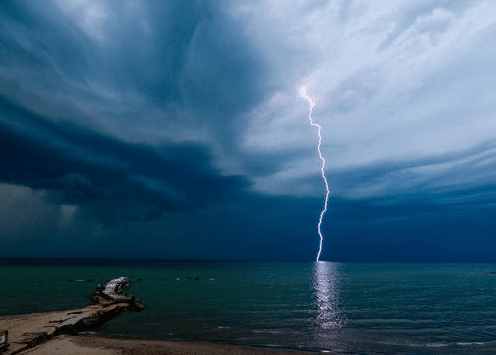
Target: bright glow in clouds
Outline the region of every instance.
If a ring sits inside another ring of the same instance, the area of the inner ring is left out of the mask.
[[[301,86],[299,92],[300,96],[308,103],[309,108],[308,115],[308,119],[311,126],[317,128],[318,141],[317,144],[317,151],[321,164],[320,168],[321,172],[321,176],[325,187],[325,194],[323,207],[320,213],[319,220],[317,226],[317,231],[320,239],[318,252],[316,258],[317,263],[320,259],[320,256],[322,251],[323,237],[321,229],[323,219],[327,211],[330,192],[329,186],[325,172],[326,164],[326,160],[323,155],[321,149],[322,141],[322,137],[321,132],[322,128],[320,124],[314,122],[313,117],[313,111],[316,104],[316,100],[311,96],[308,93],[306,86]]]

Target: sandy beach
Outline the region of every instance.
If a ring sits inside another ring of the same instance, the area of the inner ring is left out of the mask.
[[[217,354],[221,355],[236,354],[242,355],[249,354],[261,355],[268,354],[307,354],[309,353],[282,349],[272,349],[224,344],[201,342],[167,341],[141,340],[132,340],[83,335],[57,335],[54,331],[57,320],[65,318],[75,311],[61,311],[0,317],[0,329],[5,329],[9,331],[9,340],[10,346],[6,354],[18,353],[23,354],[48,355],[115,355],[119,354],[128,355],[156,355],[161,354],[182,355]],[[32,334],[41,334],[45,334],[38,345],[34,344],[26,349],[26,335],[30,340]]]
[[[271,349],[201,342],[158,341],[136,340],[125,340],[92,336],[60,336],[25,352],[26,354],[39,355],[120,355],[198,355],[203,354],[207,355],[211,354],[226,355],[246,355],[250,354],[259,355],[302,354],[311,354],[307,352],[292,351],[288,350]]]
[[[124,312],[131,311],[141,311],[145,307],[132,297],[125,297],[120,294],[124,286],[127,286],[127,278],[117,278],[107,283],[105,290],[109,289],[108,293],[96,291],[93,296],[93,303],[83,308],[64,310],[52,312],[25,314],[0,317],[0,330],[8,332],[6,355],[20,354],[55,355],[106,355],[123,354],[127,355],[152,354],[251,354],[268,354],[303,353],[294,351],[279,349],[272,349],[202,342],[164,341],[119,339],[106,337],[89,336],[87,331],[96,329],[105,322]]]

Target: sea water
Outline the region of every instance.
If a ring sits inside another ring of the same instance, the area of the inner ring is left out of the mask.
[[[144,312],[125,314],[104,325],[98,332],[103,335],[132,338],[198,340],[320,351],[348,354],[461,354],[496,353],[496,265],[484,264],[370,264],[321,262],[317,263],[288,263],[212,262],[206,263],[130,262],[84,264],[55,262],[41,265],[4,263],[0,268],[0,315],[47,311],[83,306],[98,282],[121,275],[128,276],[132,282],[132,293],[145,303]]]

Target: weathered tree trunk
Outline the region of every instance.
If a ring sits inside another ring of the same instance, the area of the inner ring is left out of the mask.
[[[5,317],[5,320],[0,319],[0,328],[7,328],[10,332],[11,338],[7,339],[7,332],[4,333],[4,347],[2,350],[2,334],[0,331],[0,351],[5,351],[9,354],[16,354],[40,344],[50,339],[51,337],[62,334],[75,334],[78,332],[98,326],[111,319],[124,311],[140,311],[144,309],[143,304],[139,302],[133,297],[124,296],[124,292],[130,283],[126,277],[121,277],[107,282],[103,288],[97,289],[92,297],[93,304],[83,308],[73,310],[32,315],[32,318],[28,315]],[[16,317],[26,319],[22,322],[16,321]]]
[[[0,330],[0,351],[3,351],[7,349],[8,345],[8,331],[6,330]]]

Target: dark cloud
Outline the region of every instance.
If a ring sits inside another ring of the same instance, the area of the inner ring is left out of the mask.
[[[449,261],[494,261],[492,251],[496,244],[491,232],[496,227],[495,222],[494,198],[496,191],[496,185],[483,188],[463,189],[456,191],[423,194],[397,195],[393,198],[379,198],[356,201],[339,200],[332,204],[330,214],[325,227],[328,237],[324,257],[346,261],[426,261],[430,262]]]
[[[244,124],[238,117],[265,95],[266,83],[263,57],[227,12],[223,2],[195,1],[101,2],[112,21],[104,21],[99,27],[89,17],[87,26],[93,26],[101,31],[101,40],[95,40],[77,24],[77,18],[68,17],[54,2],[4,1],[0,6],[4,30],[0,35],[1,49],[5,55],[0,59],[5,69],[1,74],[6,84],[0,92],[5,96],[46,115],[51,119],[55,117],[84,125],[106,127],[112,135],[129,137],[146,142],[150,139],[142,133],[160,125],[165,132],[173,127],[177,130],[204,130],[229,151],[237,148],[233,143],[239,130]],[[151,119],[158,109],[162,111],[158,118]],[[194,123],[185,117],[194,116]]]
[[[494,34],[485,18],[483,34],[474,32],[451,47],[448,35],[453,27],[461,38],[475,5],[464,2],[422,0],[417,3],[390,7],[386,2],[365,6],[347,1],[332,3],[320,0],[292,6],[283,3],[211,1],[83,1],[77,2],[5,0],[0,1],[0,173],[0,235],[3,255],[100,256],[227,259],[313,259],[318,240],[315,225],[321,205],[321,184],[315,150],[315,132],[306,124],[306,104],[297,97],[296,88],[305,79],[319,101],[314,118],[323,125],[324,145],[333,191],[329,215],[325,222],[324,258],[339,260],[489,259],[490,230],[494,230],[495,172],[494,143],[487,139],[491,125],[481,120],[460,126],[465,119],[493,113],[491,90],[486,70],[494,60],[494,52],[487,45]],[[441,41],[445,49],[436,51],[436,41]],[[447,141],[440,147],[434,140]]]
[[[202,143],[188,142],[181,143],[184,130],[205,131],[228,150],[235,138],[238,116],[262,94],[260,76],[253,75],[263,65],[246,36],[236,29],[237,25],[225,12],[222,3],[197,1],[101,2],[112,19],[101,24],[88,17],[90,29],[101,33],[90,32],[77,21],[85,18],[84,7],[73,17],[55,2],[30,2],[21,0],[1,2],[0,73],[3,84],[0,88],[0,154],[3,165],[0,180],[16,189],[23,186],[33,189],[33,194],[28,194],[14,206],[36,201],[32,215],[43,216],[46,209],[54,210],[50,219],[41,217],[47,227],[31,233],[54,244],[64,242],[53,237],[58,229],[59,210],[51,206],[74,206],[77,212],[70,228],[59,232],[74,236],[85,234],[89,241],[92,235],[112,235],[122,224],[147,223],[180,214],[230,204],[248,191],[249,179],[239,176],[226,176],[215,167],[211,157],[211,148]],[[2,234],[16,234],[16,228],[1,228]],[[13,218],[12,224],[27,222],[20,218]],[[86,244],[83,237],[78,245]],[[122,230],[122,235],[132,235]],[[148,138],[156,134],[158,139]]]
[[[0,103],[0,133],[2,145],[0,156],[3,166],[0,176],[2,182],[50,191],[50,197],[56,203],[82,206],[106,217],[118,217],[146,219],[162,215],[164,211],[200,208],[215,202],[226,200],[242,193],[249,183],[241,177],[223,176],[212,166],[208,151],[205,147],[190,145],[167,145],[154,148],[138,144],[125,143],[99,133],[71,124],[55,124],[2,99]]]

